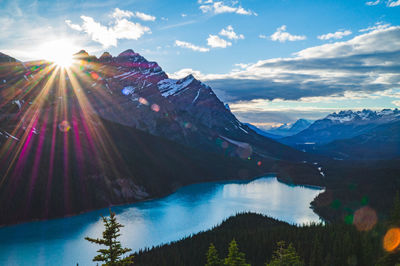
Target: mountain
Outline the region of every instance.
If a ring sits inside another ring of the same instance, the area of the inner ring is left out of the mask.
[[[300,119],[295,122],[296,123],[290,124],[284,124],[276,128],[271,129],[266,131],[266,132],[271,134],[280,136],[280,138],[294,135],[304,130],[310,126],[313,123],[308,120],[304,119]]]
[[[0,220],[0,224],[8,224],[27,220],[57,217],[103,207],[156,197],[169,193],[186,184],[220,179],[249,178],[268,172],[277,172],[288,178],[288,173],[296,172],[308,179],[318,183],[320,177],[314,167],[299,162],[311,156],[260,135],[239,121],[217,97],[210,87],[190,75],[181,79],[170,79],[156,62],[151,62],[132,50],[127,50],[115,57],[105,52],[99,59],[83,51],[75,54],[73,66],[65,69],[50,62],[42,61],[1,64],[0,72],[0,118]]]
[[[400,121],[389,123],[377,126],[365,133],[349,139],[339,140],[334,141],[325,145],[315,147],[314,152],[338,159],[353,159],[357,160],[364,159],[379,159],[381,160],[399,158],[400,156]]]
[[[5,54],[0,52],[0,63],[10,63],[18,61],[14,58]]]
[[[268,138],[274,139],[278,139],[283,137],[282,136],[271,134],[266,131],[255,126],[249,123],[243,123],[258,134],[262,136],[264,136]]]
[[[342,111],[338,113],[334,113],[329,115],[323,119],[315,121],[313,124],[306,129],[292,136],[281,139],[280,142],[293,146],[307,146],[307,144],[312,144],[321,145],[326,144],[335,140],[352,138],[365,133],[378,126],[389,122],[400,121],[400,112],[397,108],[393,110],[389,109],[384,109],[380,111],[365,110],[359,111]]]

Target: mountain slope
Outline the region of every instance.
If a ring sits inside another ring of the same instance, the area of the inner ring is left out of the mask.
[[[319,145],[328,143],[335,140],[351,138],[365,133],[379,125],[400,120],[400,111],[396,109],[395,110],[385,109],[381,111],[376,111],[366,110],[354,112],[352,111],[342,111],[338,113],[334,113],[329,115],[323,119],[315,121],[311,126],[295,135],[281,139],[281,142],[292,146],[301,145],[307,143],[311,143]]]
[[[0,52],[0,63],[12,63],[17,61],[16,59],[5,54]]]
[[[349,139],[337,140],[325,145],[316,147],[314,152],[335,158],[346,159],[391,159],[400,157],[400,121],[389,123],[378,126],[365,133]]]
[[[65,69],[46,61],[2,64],[0,70],[0,93],[0,218],[0,224],[6,224],[34,219],[41,219],[79,213],[86,210],[141,200],[166,194],[185,184],[219,179],[248,178],[267,172],[281,172],[286,177],[296,169],[308,180],[317,183],[320,178],[317,171],[311,165],[291,163],[283,160],[301,161],[308,156],[291,148],[259,135],[236,119],[209,87],[191,76],[178,80],[171,80],[155,62],[150,62],[130,49],[115,57],[104,53],[99,59],[82,51],[75,55],[75,64],[70,68]]]

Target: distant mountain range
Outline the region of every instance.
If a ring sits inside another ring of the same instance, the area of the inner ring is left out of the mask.
[[[0,202],[0,225],[33,219],[56,217],[111,205],[136,201],[169,193],[185,184],[227,178],[247,178],[267,172],[287,172],[296,169],[292,165],[314,156],[299,151],[258,134],[248,126],[240,122],[218,98],[210,87],[190,75],[181,79],[170,79],[156,62],[150,62],[132,50],[127,50],[115,57],[105,52],[99,59],[82,50],[74,56],[75,64],[67,70],[46,61],[21,62],[2,54],[0,72]],[[313,167],[301,164],[303,176],[321,178]]]
[[[385,109],[381,111],[364,110],[355,112],[350,110],[331,114],[323,119],[316,121],[306,129],[294,135],[282,139],[281,142],[291,145],[302,144],[306,143],[325,144],[335,140],[351,138],[362,134],[379,125],[399,120],[400,118],[400,111],[396,109],[393,110],[389,109]]]
[[[255,126],[249,123],[243,123],[258,134],[264,136],[268,138],[275,139],[283,138],[281,137],[283,136],[271,134],[266,131]]]
[[[286,124],[286,123],[278,127],[267,130],[259,128],[249,123],[244,123],[260,135],[276,140],[287,136],[291,136],[296,134],[309,127],[312,123],[311,121],[304,119],[300,119],[295,122],[296,123],[290,124]]]
[[[389,159],[400,156],[399,147],[400,144],[398,131],[396,131],[397,127],[400,122],[400,111],[397,109],[384,109],[380,111],[365,110],[359,111],[343,111],[331,114],[324,118],[316,121],[306,129],[294,135],[278,140],[281,142],[296,148],[302,150],[325,155],[338,159]]]
[[[396,121],[377,126],[367,132],[349,139],[337,140],[324,145],[315,147],[314,153],[322,154],[337,159],[356,159],[360,160],[365,159],[379,159],[383,160],[392,159],[400,157],[400,121]]]
[[[290,124],[286,124],[286,123],[278,127],[267,130],[265,131],[268,133],[282,137],[285,137],[294,135],[308,128],[312,123],[313,122],[305,119],[300,119],[295,122],[296,123]]]

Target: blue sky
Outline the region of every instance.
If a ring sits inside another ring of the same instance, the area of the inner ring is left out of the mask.
[[[190,72],[212,86],[222,100],[229,103],[237,116],[243,120],[265,126],[275,123],[290,122],[301,117],[316,119],[328,113],[342,109],[383,108],[394,108],[400,104],[400,0],[365,1],[361,0],[312,0],[249,0],[239,1],[207,0],[166,1],[162,0],[90,1],[0,1],[0,51],[22,60],[45,58],[49,59],[56,54],[85,49],[92,54],[99,55],[106,50],[115,55],[129,48],[139,52],[149,60],[156,61],[173,77],[181,77]]]

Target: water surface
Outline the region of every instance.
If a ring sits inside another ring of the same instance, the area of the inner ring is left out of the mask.
[[[310,209],[310,203],[321,191],[320,189],[298,186],[291,186],[278,182],[275,177],[254,180],[250,182],[240,181],[202,183],[183,187],[173,194],[164,198],[111,208],[117,213],[117,220],[123,224],[121,240],[123,246],[131,248],[135,251],[147,247],[176,240],[203,230],[207,230],[220,223],[225,219],[239,212],[251,211],[267,215],[287,222],[300,224],[320,221],[318,216]],[[108,208],[76,216],[54,220],[28,223],[9,227],[0,228],[0,265],[77,265],[95,265],[91,260],[99,247],[84,240],[84,236],[100,237],[103,229],[103,225],[99,215],[108,215]]]

